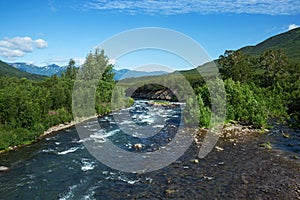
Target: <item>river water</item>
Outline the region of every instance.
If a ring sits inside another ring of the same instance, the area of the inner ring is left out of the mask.
[[[105,143],[108,139],[116,145],[129,152],[138,151],[140,153],[154,151],[167,144],[174,136],[174,134],[180,125],[181,117],[181,109],[180,104],[161,105],[159,106],[150,104],[146,101],[137,101],[131,108],[127,109],[131,115],[131,119],[123,119],[121,123],[129,125],[133,123],[146,127],[150,126],[151,131],[159,129],[159,133],[149,137],[135,137],[134,133],[133,135],[124,134],[115,121],[114,117],[122,114],[122,110],[95,120],[90,120],[80,125],[92,131],[88,138],[80,138],[75,127],[70,128],[60,131],[56,134],[51,135],[34,144],[15,151],[8,152],[0,156],[0,164],[8,166],[12,169],[8,172],[0,174],[0,199],[118,199],[131,198],[131,196],[149,196],[154,182],[160,182],[164,177],[160,175],[165,169],[160,170],[158,174],[148,173],[144,174],[130,173],[122,172],[111,168],[103,164],[93,157],[86,148],[84,143],[87,139],[100,143]],[[142,149],[138,150],[133,148],[133,144],[142,144]],[[152,189],[159,190],[158,193],[164,193],[161,188],[156,186]],[[101,129],[95,129],[94,125],[100,123]]]
[[[284,158],[271,151],[258,147],[262,140],[258,138],[245,142],[230,142],[220,139],[217,144],[218,148],[214,148],[206,157],[195,162],[199,149],[193,142],[183,155],[176,155],[180,157],[170,164],[158,170],[145,173],[127,173],[110,167],[104,164],[91,155],[86,145],[91,143],[101,146],[110,141],[116,146],[125,151],[137,154],[151,153],[164,148],[175,139],[178,131],[182,125],[181,120],[182,116],[181,111],[183,105],[177,104],[155,106],[146,101],[137,101],[132,107],[111,114],[98,119],[92,119],[81,124],[76,128],[85,128],[90,134],[79,136],[77,129],[73,127],[63,130],[49,136],[34,144],[0,155],[0,165],[10,166],[10,171],[0,173],[0,199],[119,199],[266,199],[297,199],[300,180],[299,163],[293,160]],[[147,135],[141,136],[139,131],[134,130],[129,134],[125,134],[120,128],[123,124],[130,128],[138,124]],[[296,135],[290,135],[290,139],[296,138],[293,148],[297,151],[299,131]],[[141,168],[151,167],[153,163],[141,163]],[[142,149],[134,149],[133,144],[142,144]],[[123,118],[125,111],[129,113],[131,117]],[[270,137],[262,139],[270,142]],[[101,128],[96,128],[99,124]]]

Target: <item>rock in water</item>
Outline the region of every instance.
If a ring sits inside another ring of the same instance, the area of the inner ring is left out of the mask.
[[[9,168],[5,166],[0,166],[0,172],[4,172],[9,170],[11,168]]]
[[[142,144],[136,143],[138,144],[134,144],[133,147],[134,149],[138,150],[142,149]]]
[[[199,160],[197,159],[193,159],[191,160],[190,161],[190,162],[195,164],[199,164]]]

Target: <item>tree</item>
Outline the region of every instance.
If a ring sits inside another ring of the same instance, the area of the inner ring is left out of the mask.
[[[75,79],[76,78],[77,68],[75,66],[75,61],[72,59],[70,59],[69,64],[68,63],[67,69],[64,75],[66,75],[64,76],[71,79]]]
[[[85,98],[90,100],[91,98],[95,97],[95,108],[97,114],[102,114],[107,113],[111,111],[110,100],[111,102],[112,91],[114,87],[115,83],[114,78],[113,80],[114,75],[112,71],[113,67],[109,62],[108,57],[104,54],[104,50],[95,49],[95,53],[91,52],[87,55],[86,60],[78,74],[78,78],[75,84],[76,89],[75,96],[76,106],[84,109],[91,106],[90,105],[94,103],[78,97],[81,97],[81,95],[76,93],[79,91],[84,91],[86,94]],[[78,111],[78,113],[84,113],[84,111]],[[90,111],[88,113],[92,114],[92,112],[89,108]]]
[[[220,72],[224,80],[225,79],[231,78],[235,81],[246,82],[250,80],[251,79],[252,71],[251,67],[252,63],[251,62],[251,58],[243,53],[244,52],[238,51],[226,50],[224,54],[219,57],[219,61],[218,61],[221,68],[220,67]]]
[[[87,55],[86,60],[82,67],[80,75],[81,75],[80,79],[83,80],[97,80],[101,79],[105,81],[113,81],[113,73],[112,71],[113,65],[109,64],[109,60],[107,56],[104,54],[104,50],[102,50],[96,49],[94,54],[91,52]]]
[[[271,50],[264,52],[259,58],[259,63],[258,63],[260,67],[263,71],[262,77],[263,83],[261,84],[266,87],[271,86],[278,80],[279,76],[283,74],[286,70],[288,65],[288,59],[282,50]]]

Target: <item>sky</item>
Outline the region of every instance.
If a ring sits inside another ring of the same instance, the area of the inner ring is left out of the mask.
[[[83,63],[87,54],[100,44],[123,32],[146,27],[157,27],[175,31],[188,37],[204,49],[211,59],[216,59],[227,50],[235,50],[248,45],[254,45],[272,36],[300,26],[300,0],[186,0],[88,0],[0,0],[0,60],[10,63],[17,62],[24,62],[42,66],[50,64],[66,65],[72,57],[79,66]],[[117,58],[110,58],[111,62],[119,69],[126,68],[134,69],[150,63],[154,63],[174,69],[186,69],[194,67],[183,58],[170,52],[162,51],[158,49],[145,49],[128,53]]]

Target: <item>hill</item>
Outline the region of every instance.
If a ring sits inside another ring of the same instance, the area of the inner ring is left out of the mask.
[[[275,50],[280,49],[284,51],[290,62],[300,62],[300,28],[297,28],[274,36],[273,36],[254,46],[246,46],[240,49],[243,53],[250,55],[254,55],[252,56],[258,55],[268,50]],[[189,79],[193,79],[193,77],[196,79],[198,78],[193,76],[198,75],[200,73],[195,69],[191,69],[189,70],[183,70],[179,72],[181,73]],[[202,67],[202,71],[208,72],[209,74],[209,65],[213,63],[208,62],[196,68],[201,69]],[[213,61],[216,63],[214,64],[218,65],[218,59]]]
[[[258,44],[254,46],[247,46],[240,49],[242,51],[246,54],[253,55],[257,55],[262,53],[267,50],[271,50],[282,49],[287,56],[291,62],[300,62],[300,28],[296,28],[296,29],[291,30],[274,36],[269,38]]]
[[[17,69],[4,62],[0,60],[0,76],[16,77],[19,78],[25,78],[33,80],[41,80],[45,78],[44,76],[28,73]]]

